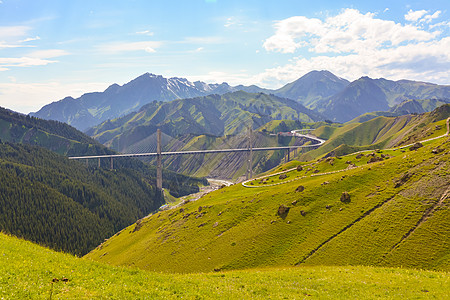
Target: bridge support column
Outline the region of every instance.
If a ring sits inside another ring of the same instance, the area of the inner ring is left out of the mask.
[[[111,157],[110,160],[110,169],[113,170],[113,157]]]
[[[161,133],[160,129],[157,129],[157,163],[156,186],[158,191],[161,192],[162,192],[162,164],[161,145]]]
[[[450,134],[450,118],[447,118],[446,123],[447,127],[447,131],[446,135],[449,136]]]
[[[251,179],[253,177],[252,172],[252,135],[252,129],[250,125],[249,129],[248,144],[249,151],[248,154],[248,161],[247,176],[247,180]]]
[[[98,166],[99,170],[101,166],[101,161],[99,157],[98,159]]]
[[[290,149],[287,149],[287,160],[289,163],[290,159]]]

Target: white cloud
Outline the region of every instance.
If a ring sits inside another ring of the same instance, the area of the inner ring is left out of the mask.
[[[405,20],[413,22],[417,22],[421,23],[426,22],[424,23],[429,23],[438,18],[442,12],[438,10],[432,14],[428,14],[428,10],[422,10],[414,11],[410,9],[408,13],[405,16]]]
[[[419,21],[422,22],[429,23],[431,22],[435,19],[439,17],[441,13],[441,11],[437,11],[432,14],[426,15]]]
[[[35,58],[37,58],[44,59],[58,57],[67,55],[71,54],[67,52],[67,51],[59,49],[50,49],[46,50],[43,50],[35,51],[27,55],[30,57]]]
[[[35,47],[30,45],[14,44],[7,44],[3,42],[0,42],[0,49],[11,48],[26,48]]]
[[[152,36],[154,35],[154,33],[148,30],[144,30],[146,31],[142,31],[136,32],[137,35],[141,35]]]
[[[405,18],[405,20],[414,22],[417,21],[424,16],[427,12],[426,10],[422,10],[414,11],[410,9],[406,15],[404,16]]]
[[[309,18],[302,16],[292,17],[275,23],[276,33],[265,41],[263,46],[268,51],[277,51],[285,53],[293,53],[300,48],[308,48],[310,52],[323,53],[357,53],[366,51],[369,49],[381,48],[398,45],[404,42],[411,41],[426,41],[431,39],[437,34],[421,30],[420,28],[410,25],[403,25],[387,20],[377,19],[373,13],[361,14],[358,10],[352,9],[346,9],[337,16],[327,18],[324,22],[315,18]]]
[[[23,67],[40,66],[49,64],[58,62],[39,58],[27,57],[21,57],[19,58],[0,58],[0,68],[11,67]]]
[[[439,27],[449,27],[450,29],[450,21],[445,21],[438,23],[429,25],[429,28],[432,29]]]
[[[450,37],[440,37],[442,31],[431,31],[432,23],[428,30],[409,24],[405,25],[388,20],[378,19],[374,13],[361,14],[357,9],[347,9],[336,15],[322,20],[315,18],[307,18],[302,16],[292,17],[275,23],[275,34],[266,39],[263,46],[269,52],[293,53],[302,48],[309,51],[309,57],[294,56],[291,61],[283,66],[268,69],[252,78],[253,83],[274,88],[298,78],[308,72],[314,70],[327,69],[339,76],[352,80],[356,79],[361,76],[382,77],[393,79],[400,79],[404,78],[448,84],[448,71],[450,67]],[[438,18],[440,12],[428,15],[426,11],[417,17],[410,15],[409,18],[417,20]],[[439,26],[448,25],[443,23]]]
[[[279,51],[285,53],[293,53],[296,49],[304,46],[306,42],[302,41],[295,42],[297,38],[309,38],[313,35],[321,35],[325,34],[325,29],[322,21],[314,18],[310,19],[303,16],[295,16],[276,23],[275,26],[276,30],[276,34],[269,38],[264,43],[264,48],[269,51]]]
[[[296,57],[292,63],[274,68],[268,69],[264,72],[255,76],[252,81],[266,87],[276,88],[284,84],[295,80],[309,71],[326,69],[339,76],[341,76],[350,80],[354,80],[362,76],[369,76],[373,78],[377,78],[382,77],[394,80],[405,79],[427,81],[444,84],[449,84],[448,79],[448,71],[450,68],[450,52],[446,49],[450,49],[450,36],[437,41],[423,42],[401,46],[394,49],[382,49],[378,51],[372,51],[361,54],[356,54],[336,56],[317,56],[310,59]]]
[[[18,38],[26,36],[31,29],[31,27],[25,26],[0,26],[0,49],[9,48],[20,48],[35,47],[31,45],[22,45],[25,43],[32,41],[38,40],[40,39],[39,35],[33,38],[27,38],[22,40],[18,40]]]
[[[223,38],[218,36],[207,36],[203,37],[187,37],[183,40],[178,43],[197,44],[220,44],[225,42]]]
[[[66,55],[70,54],[64,50],[54,49],[49,49],[45,50],[35,51],[30,53],[26,56],[22,57],[0,57],[0,71],[4,71],[9,70],[10,67],[25,67],[42,66],[59,62],[55,60],[49,60],[49,59]]]
[[[243,24],[238,18],[234,17],[231,17],[227,18],[227,19],[224,25],[224,26],[228,28],[228,27],[237,26],[243,26]]]
[[[33,37],[35,38],[26,38],[26,39],[19,41],[22,43],[24,43],[32,41],[40,40],[41,38],[38,36]]]
[[[110,52],[115,53],[135,51],[144,51],[149,53],[153,53],[157,51],[155,49],[160,47],[163,43],[158,41],[143,41],[141,42],[132,42],[114,43],[104,44],[97,47],[100,51],[105,52]]]
[[[15,38],[25,36],[31,29],[30,27],[26,26],[0,26],[0,39],[3,40],[11,38]]]

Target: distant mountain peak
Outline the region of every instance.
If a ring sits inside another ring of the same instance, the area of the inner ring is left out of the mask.
[[[324,70],[319,71],[315,70],[309,72],[298,79],[290,83],[275,91],[276,95],[296,100],[308,107],[314,107],[316,101],[324,99],[337,93],[344,89],[349,83],[349,81],[336,76],[331,72]]]
[[[223,94],[235,90],[226,83],[219,84],[193,83],[187,79],[178,77],[166,78],[160,75],[147,72],[141,75],[121,86],[117,84],[112,84],[103,92],[85,94],[78,98],[67,97],[55,103],[48,104],[32,115],[37,117],[65,122],[81,130],[85,130],[108,119],[113,119],[137,110],[144,105],[155,100],[160,101],[168,101],[178,99],[189,98],[208,95],[212,93],[217,94]]]

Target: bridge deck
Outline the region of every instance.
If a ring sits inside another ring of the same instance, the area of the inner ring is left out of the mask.
[[[319,143],[316,144],[295,146],[265,147],[259,148],[247,148],[227,149],[205,150],[179,151],[171,152],[161,152],[161,155],[165,156],[178,155],[209,154],[207,153],[223,153],[238,152],[261,151],[280,150],[284,150],[300,148],[306,148],[317,147],[323,144],[325,141],[316,137],[310,135],[306,135],[298,134],[295,130],[291,132],[298,137],[302,137],[314,140]],[[89,159],[108,158],[131,157],[142,157],[157,156],[159,153],[143,153],[123,154],[105,155],[87,156],[69,157],[69,159]]]

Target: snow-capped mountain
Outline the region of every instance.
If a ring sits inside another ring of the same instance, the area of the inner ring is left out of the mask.
[[[160,75],[146,73],[121,86],[117,84],[113,84],[103,92],[87,93],[76,99],[68,97],[56,102],[46,105],[37,112],[30,115],[41,118],[56,120],[70,124],[80,130],[84,130],[108,119],[116,118],[137,110],[144,105],[153,101],[167,101],[178,99],[189,98],[211,94],[222,94],[235,90],[226,83],[220,84],[209,84],[198,81],[194,83],[184,78],[172,77],[174,78],[166,78]]]

